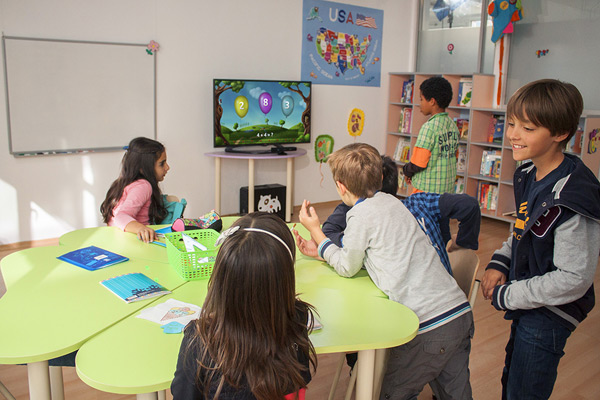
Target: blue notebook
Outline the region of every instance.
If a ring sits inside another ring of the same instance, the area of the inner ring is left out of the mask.
[[[128,303],[166,294],[172,293],[164,287],[142,273],[130,273],[118,276],[99,282],[120,298]]]
[[[128,258],[112,252],[93,246],[79,249],[62,255],[57,258],[85,269],[91,271],[103,268],[129,260]]]

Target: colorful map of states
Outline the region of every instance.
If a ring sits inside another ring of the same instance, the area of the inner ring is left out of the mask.
[[[363,65],[365,61],[368,48],[371,40],[371,36],[365,37],[360,43],[357,35],[352,35],[340,32],[335,32],[324,28],[320,28],[317,34],[316,41],[316,47],[319,54],[328,64],[332,63],[343,73],[348,69],[358,68],[361,74],[365,74],[365,69]]]

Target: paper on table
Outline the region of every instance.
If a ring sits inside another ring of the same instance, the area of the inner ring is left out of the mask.
[[[142,310],[136,317],[148,320],[159,324],[164,325],[170,322],[178,322],[185,326],[192,320],[199,318],[201,307],[193,304],[187,303],[174,299],[168,299],[167,301],[150,308]]]
[[[323,328],[323,327],[320,321],[316,318],[314,318],[314,324],[312,330],[313,331],[319,330]],[[307,322],[307,326],[310,326],[311,320],[311,314],[309,314],[309,318]]]

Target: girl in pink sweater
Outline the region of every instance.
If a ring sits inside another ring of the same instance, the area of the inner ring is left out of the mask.
[[[164,178],[170,168],[167,162],[165,148],[160,142],[144,137],[132,139],[122,160],[122,166],[119,178],[112,183],[100,208],[104,222],[111,226],[116,226],[124,231],[134,233],[142,240],[147,243],[156,240],[156,232],[146,225],[153,224],[159,224],[165,217],[167,212],[163,204],[161,190],[158,185]]]

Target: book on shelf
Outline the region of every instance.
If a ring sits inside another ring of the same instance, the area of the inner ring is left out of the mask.
[[[85,269],[92,271],[100,269],[123,262],[130,260],[123,256],[100,248],[95,246],[89,246],[84,248],[79,249],[69,252],[57,257],[57,259],[64,261]]]
[[[410,133],[411,129],[411,127],[412,109],[407,107],[403,109],[403,115],[402,119],[403,121],[402,128],[402,132]]]
[[[459,140],[466,139],[468,136],[469,125],[469,121],[468,119],[460,118],[455,118],[454,121],[456,124],[459,131]]]
[[[467,158],[467,149],[466,145],[459,145],[458,147],[457,162],[457,172],[461,172],[462,173],[466,172]]]
[[[460,194],[464,193],[464,178],[462,177],[457,177],[455,183],[455,192],[456,194]]]
[[[487,141],[490,143],[502,143],[504,130],[505,121],[505,117],[502,115],[492,115],[489,125],[488,124]]]
[[[498,185],[481,181],[479,180],[477,190],[477,198],[482,209],[486,209],[491,211],[495,211],[497,207],[498,195]]]
[[[401,133],[403,132],[404,113],[404,108],[402,108],[402,109],[399,116],[398,128],[398,132]]]
[[[411,143],[409,138],[400,138],[397,143],[393,158],[396,161],[406,163],[410,161],[410,149]]]
[[[484,150],[482,153],[482,157],[480,169],[480,175],[497,178],[499,178],[501,169],[501,152],[498,150]]]
[[[583,138],[584,140],[583,129],[579,126],[578,129],[571,139],[569,141],[566,146],[565,151],[568,152],[580,154],[583,146]]]
[[[399,168],[398,171],[398,189],[401,190],[405,190],[408,188],[408,184],[407,182],[404,174],[402,168]]]
[[[401,100],[402,103],[412,103],[413,99],[414,86],[414,82],[413,78],[403,82],[403,84]]]
[[[101,281],[100,283],[121,299],[128,303],[166,294],[171,293],[169,290],[152,279],[141,273],[129,273]]]
[[[459,79],[458,96],[458,106],[469,107],[471,106],[471,101],[473,85],[473,79],[468,77],[463,77]]]

